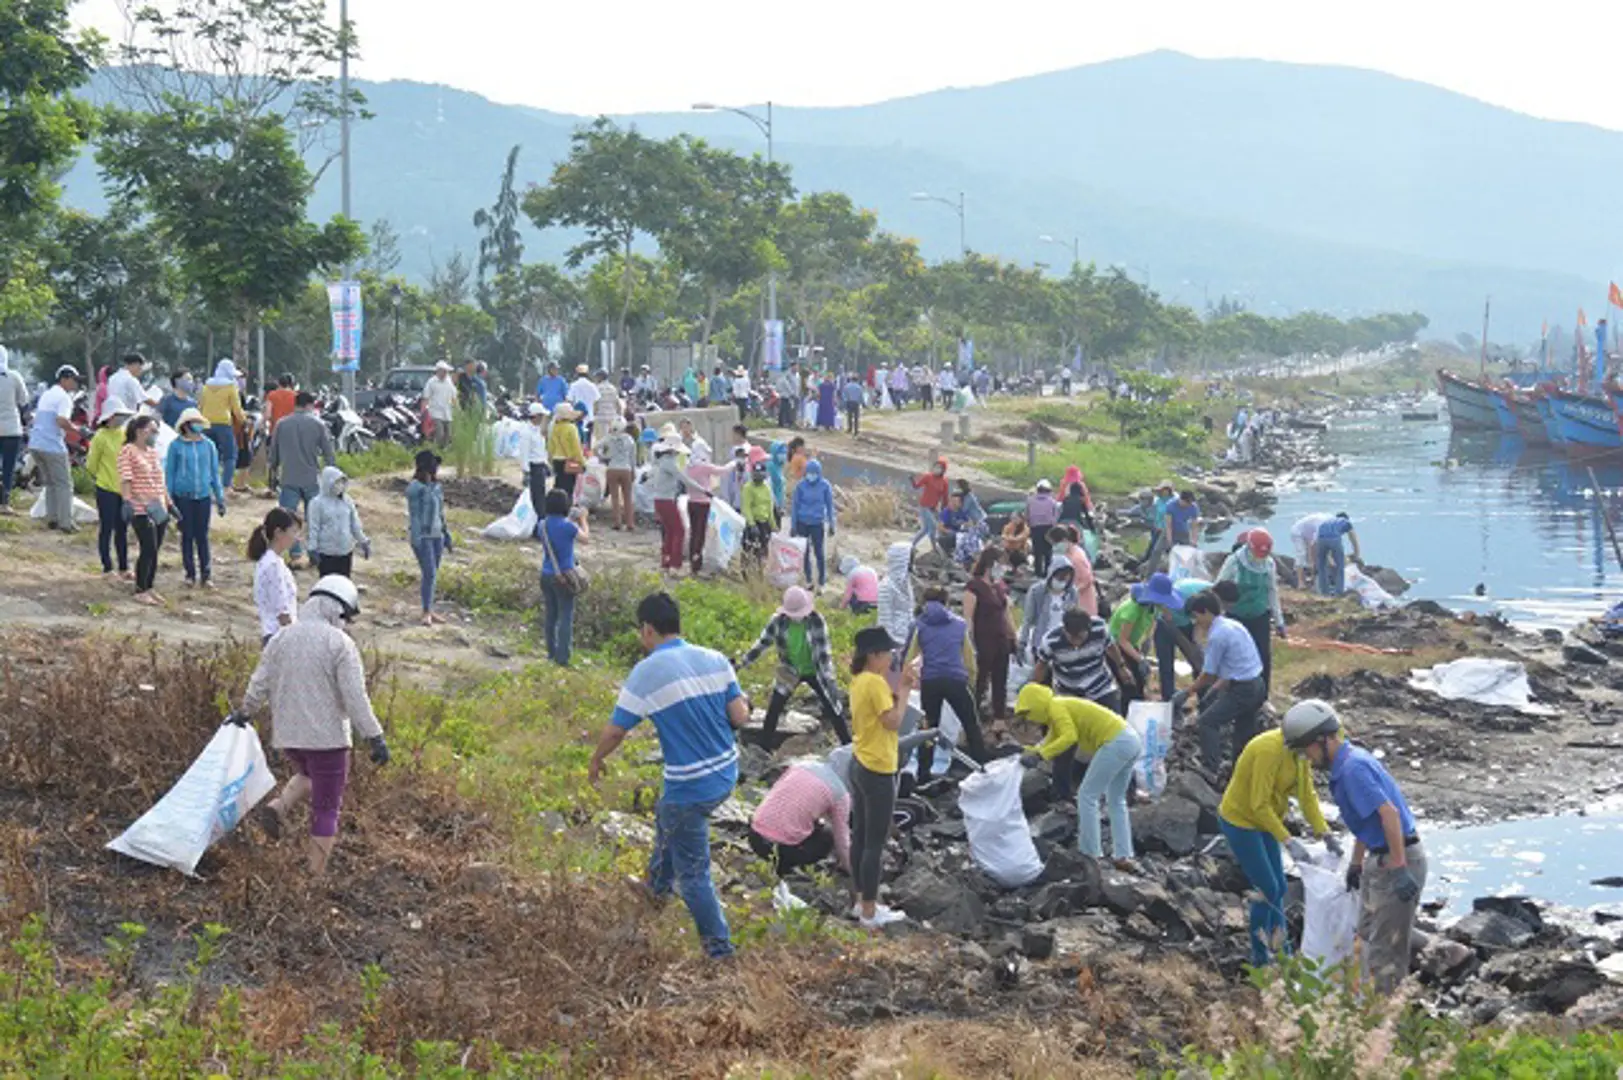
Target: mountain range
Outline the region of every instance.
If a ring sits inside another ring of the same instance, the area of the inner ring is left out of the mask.
[[[1568,324],[1580,306],[1599,311],[1610,279],[1623,277],[1623,234],[1605,196],[1623,169],[1623,132],[1537,119],[1428,85],[1363,70],[1244,60],[1206,60],[1159,52],[969,89],[949,89],[855,108],[774,108],[774,151],[803,191],[838,188],[878,214],[883,228],[918,239],[927,259],[956,256],[960,229],[954,209],[910,197],[921,190],[953,200],[964,192],[967,244],[973,250],[1065,272],[1075,239],[1083,261],[1123,265],[1162,295],[1198,307],[1228,295],[1269,316],[1312,307],[1344,315],[1396,309],[1424,311],[1437,333],[1480,332],[1484,298],[1492,295],[1495,340],[1536,340],[1541,321]],[[472,213],[494,201],[505,154],[519,144],[521,181],[543,184],[582,117],[502,104],[450,88],[399,81],[360,85],[373,115],[354,132],[353,209],[359,220],[388,219],[402,236],[403,271],[418,277],[456,251],[476,250]],[[725,113],[681,112],[616,117],[655,137],[688,132],[744,153],[764,151],[764,139],[747,120]],[[83,163],[69,176],[68,202],[94,209],[103,202],[93,166]],[[567,232],[526,230],[527,257],[557,259],[573,239]],[[337,211],[337,168],[325,175],[311,210],[319,218]]]

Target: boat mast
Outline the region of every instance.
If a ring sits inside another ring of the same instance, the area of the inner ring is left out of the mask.
[[[1485,300],[1484,313],[1484,318],[1479,369],[1479,382],[1485,383],[1486,361],[1491,301],[1491,296]]]

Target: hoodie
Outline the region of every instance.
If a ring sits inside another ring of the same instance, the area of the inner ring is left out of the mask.
[[[951,612],[940,601],[928,601],[918,619],[918,641],[920,653],[923,659],[922,681],[927,682],[934,679],[967,680],[969,675],[964,658],[967,636],[967,625],[961,617]]]
[[[1034,749],[1046,760],[1052,760],[1074,746],[1084,758],[1092,758],[1101,747],[1127,730],[1127,724],[1119,715],[1096,703],[1078,698],[1058,695],[1049,687],[1029,682],[1018,694],[1015,710],[1016,716],[1046,728],[1045,739]]]
[[[784,504],[785,492],[785,472],[788,461],[787,444],[781,441],[774,441],[770,447],[770,456],[768,460],[768,478],[771,486],[774,505],[781,508]]]
[[[383,734],[367,693],[360,651],[342,627],[342,608],[336,600],[318,595],[302,605],[297,622],[280,630],[266,645],[243,700],[242,711],[252,714],[268,704],[272,714],[272,745],[278,748],[318,750],[348,748],[351,744],[351,730],[367,740]]]
[[[198,407],[211,426],[228,426],[245,423],[237,381],[237,370],[230,359],[222,359],[217,365],[213,376],[207,380],[198,398]]]
[[[1033,648],[1040,643],[1049,630],[1058,625],[1064,610],[1078,606],[1078,594],[1074,584],[1074,570],[1068,561],[1058,558],[1052,562],[1043,585],[1029,588],[1024,603],[1023,618],[1019,639],[1020,646]],[[1049,587],[1054,581],[1068,574],[1072,578],[1060,594],[1054,594]]]
[[[795,525],[817,526],[826,525],[831,532],[836,528],[837,522],[832,486],[822,477],[822,466],[814,460],[807,463],[804,478],[795,489],[792,500],[791,520]]]
[[[888,546],[886,557],[886,574],[879,590],[877,620],[898,644],[906,642],[913,625],[915,602],[910,573],[910,567],[913,550],[909,542],[899,541]]]
[[[948,464],[947,459],[943,456],[938,458],[936,463],[944,469],[940,476],[933,471],[912,478],[912,486],[919,490],[918,505],[923,508],[938,511],[946,506],[948,495],[948,482],[945,475]]]
[[[347,477],[338,467],[328,466],[322,470],[318,480],[319,494],[309,502],[307,514],[307,546],[312,553],[338,557],[349,555],[359,546],[365,555],[370,552],[370,542],[363,530],[357,509],[347,493]]]

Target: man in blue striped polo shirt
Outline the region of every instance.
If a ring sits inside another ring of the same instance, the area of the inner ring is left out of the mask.
[[[730,662],[721,653],[686,643],[680,636],[680,611],[676,600],[665,592],[644,597],[637,609],[641,645],[648,654],[628,675],[589,766],[589,782],[597,786],[603,761],[618,748],[628,731],[646,718],[653,722],[661,745],[664,773],[663,791],[656,808],[656,832],[646,887],[660,900],[678,891],[692,914],[706,955],[717,958],[733,955],[729,929],[710,875],[709,817],[728,798],[737,781],[736,730],[746,724],[750,711]]]

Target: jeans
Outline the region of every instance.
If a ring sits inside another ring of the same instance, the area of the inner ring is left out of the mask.
[[[47,511],[46,520],[63,532],[72,532],[76,528],[72,514],[73,492],[71,471],[67,454],[33,451],[44,484]]]
[[[1113,857],[1130,860],[1134,854],[1130,817],[1126,800],[1135,762],[1142,751],[1142,742],[1133,728],[1128,728],[1098,749],[1087,768],[1078,791],[1079,827],[1079,848],[1082,854],[1098,858],[1103,854],[1100,826],[1100,801],[1105,802],[1110,821]]]
[[[916,547],[919,540],[928,538],[934,550],[940,552],[940,545],[938,537],[939,525],[939,516],[934,509],[922,506],[918,506],[918,511],[920,526],[918,532],[912,537],[912,545]]]
[[[1261,676],[1254,679],[1231,682],[1225,690],[1209,695],[1198,715],[1197,722],[1203,766],[1213,774],[1217,774],[1222,764],[1221,734],[1224,725],[1232,722],[1231,745],[1231,763],[1236,762],[1247,743],[1257,734],[1258,712],[1268,697]]]
[[[231,490],[238,454],[234,427],[230,423],[212,425],[208,430],[208,435],[218,451],[220,462],[222,489]]]
[[[308,507],[310,500],[318,496],[319,489],[313,488],[283,485],[278,490],[278,504],[281,508],[298,513],[302,521],[308,518]],[[303,556],[305,552],[302,530],[291,551],[292,557],[296,559]]]
[[[553,459],[554,488],[567,492],[573,501],[575,491],[576,479],[579,474],[569,472],[566,468],[566,461],[562,459]],[[541,509],[537,508],[538,519],[544,513]]]
[[[683,527],[677,502],[673,499],[656,499],[654,505],[655,513],[662,531],[661,554],[661,570],[676,570],[681,567],[683,559]]]
[[[120,492],[107,490],[97,487],[96,499],[99,522],[98,537],[98,551],[104,574],[114,569],[112,554],[116,546],[117,568],[121,573],[129,571],[128,546],[128,527],[122,516],[124,501]]]
[[[1266,611],[1258,615],[1243,617],[1233,617],[1244,626],[1257,648],[1263,665],[1262,677],[1264,684],[1265,692],[1271,690],[1271,644],[1273,625],[1271,614]]]
[[[1176,688],[1175,650],[1182,652],[1192,669],[1198,672],[1203,667],[1203,652],[1193,638],[1193,628],[1180,628],[1176,630],[1163,619],[1157,618],[1154,628],[1153,639],[1157,662],[1162,700],[1170,700]]]
[[[1008,715],[1007,680],[1011,649],[1009,639],[1000,633],[994,640],[984,641],[978,638],[974,640],[977,671],[975,694],[977,702],[987,697],[987,692],[990,687],[990,713],[995,720],[1002,720]]]
[[[779,398],[778,405],[778,426],[785,428],[794,428],[797,408],[796,398],[787,395]]]
[[[441,536],[417,540],[412,546],[421,570],[421,603],[425,614],[433,611],[434,598],[438,567],[443,556],[444,542]]]
[[[808,542],[803,562],[804,575],[808,584],[815,584],[819,587],[826,583],[826,568],[824,542],[825,531],[822,523],[811,524],[795,522],[792,532],[793,536],[806,538]],[[812,573],[812,560],[814,553],[817,566],[817,578],[814,583]]]
[[[0,505],[9,505],[16,467],[23,444],[23,436],[0,436]]]
[[[1420,897],[1404,904],[1394,893],[1399,871],[1385,867],[1386,856],[1369,853],[1364,863],[1360,889],[1360,913],[1356,936],[1361,946],[1361,975],[1373,979],[1375,991],[1382,994],[1390,994],[1408,974],[1410,965],[1410,941]],[[1422,845],[1417,843],[1406,848],[1405,857],[1408,871],[1423,890],[1427,878],[1427,859]]]
[[[1279,842],[1268,832],[1235,826],[1219,816],[1220,827],[1236,860],[1247,879],[1262,895],[1251,903],[1249,916],[1250,960],[1253,967],[1268,964],[1276,953],[1290,953],[1284,908],[1287,885]]]
[[[1031,525],[1031,542],[1034,574],[1039,582],[1046,580],[1052,554],[1052,544],[1047,537],[1048,526]]]
[[[711,878],[709,817],[724,798],[697,803],[671,804],[662,798],[657,804],[655,818],[656,832],[648,870],[648,885],[655,895],[666,896],[675,891],[681,896],[693,919],[705,954],[714,958],[730,956],[733,952],[728,925]]]
[[[824,717],[833,727],[841,744],[845,745],[851,742],[850,731],[840,711],[836,698],[832,698],[817,675],[800,675],[798,683],[787,692],[780,691],[775,685],[769,700],[763,721],[762,734],[763,745],[774,752],[777,748],[776,731],[782,713],[795,689],[802,684],[811,687],[822,708]]]
[[[845,406],[847,421],[847,432],[854,436],[859,434],[861,405],[848,402]]]
[[[544,514],[544,506],[546,491],[546,481],[550,473],[550,467],[544,463],[530,463],[527,468],[527,485],[530,496],[532,508],[535,512],[538,522]]]
[[[132,526],[137,538],[139,550],[135,571],[137,594],[148,592],[154,585],[159,553],[167,523],[154,525],[146,514],[136,514],[132,520]]]
[[[576,597],[575,593],[560,586],[557,574],[542,574],[540,578],[544,611],[544,637],[548,658],[560,666],[567,667],[571,659],[573,622]]]
[[[176,496],[174,500],[177,510],[178,525],[180,533],[184,572],[187,582],[209,581],[211,574],[211,556],[209,540],[210,520],[213,508],[210,498],[194,499]]]
[[[1322,595],[1339,597],[1345,590],[1345,554],[1339,539],[1331,541],[1319,540],[1316,549],[1316,581],[1317,591]]]

